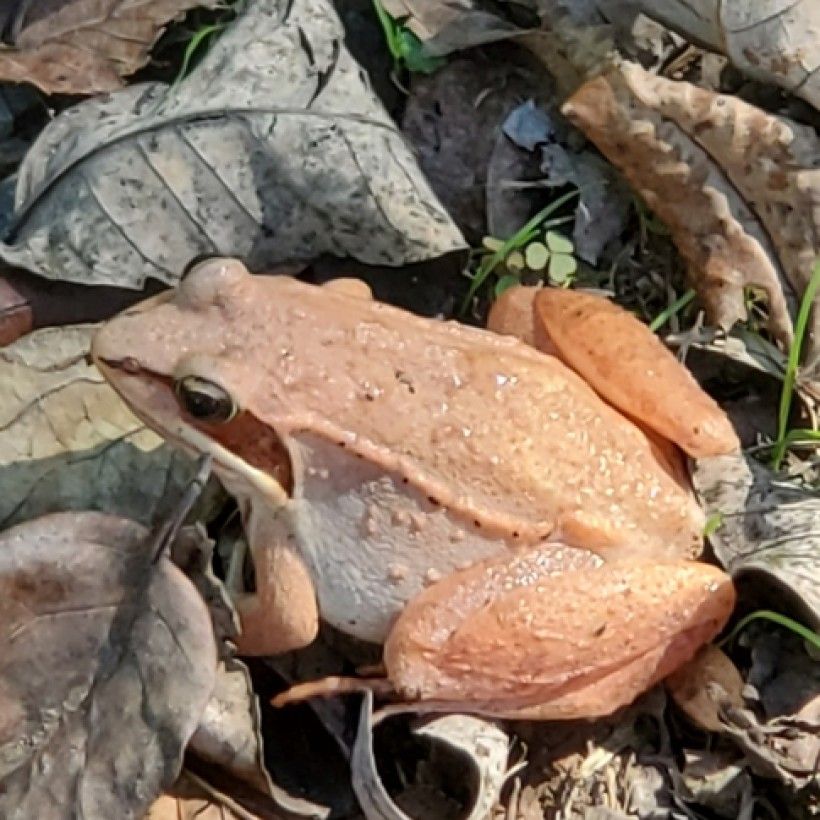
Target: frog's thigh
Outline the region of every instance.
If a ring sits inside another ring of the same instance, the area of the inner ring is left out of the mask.
[[[615,562],[602,565],[594,554],[557,545],[542,545],[485,561],[446,578],[412,600],[396,622],[385,645],[386,672],[398,691],[407,698],[470,705],[481,711],[502,716],[526,716],[546,719],[598,716],[612,712],[673,671],[719,631],[733,610],[734,592],[729,577],[716,568],[691,562],[663,564]]]
[[[242,631],[238,641],[239,653],[246,655],[272,655],[303,647],[312,642],[317,635],[319,619],[315,590],[310,576],[300,556],[289,547],[277,544],[253,547],[253,555],[257,594],[242,596],[237,602]]]

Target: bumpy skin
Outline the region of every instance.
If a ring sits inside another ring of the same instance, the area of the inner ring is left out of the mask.
[[[561,700],[564,717],[599,711],[583,690],[615,708],[654,679],[647,666],[660,674],[690,655],[690,644],[709,639],[731,611],[730,584],[716,569],[682,562],[699,552],[703,516],[684,484],[637,426],[602,401],[584,381],[561,362],[511,338],[454,324],[423,319],[368,299],[366,291],[350,284],[320,289],[283,277],[251,277],[237,261],[214,259],[191,273],[176,293],[153,300],[111,321],[94,339],[93,356],[117,390],[147,423],[191,452],[212,452],[219,475],[239,500],[257,570],[258,597],[241,602],[246,652],[267,653],[303,645],[312,639],[319,616],[355,637],[387,642],[386,659],[400,692],[453,705],[474,702],[490,714],[538,714],[546,702]],[[240,411],[224,424],[202,424],[189,416],[173,395],[174,380],[192,375],[212,382],[235,398]],[[509,597],[505,584],[483,586],[485,608],[464,604],[463,589],[482,589],[481,572],[499,573],[521,588],[520,557],[528,548],[549,562],[550,591],[531,585]],[[663,598],[642,593],[646,608],[639,618],[629,598],[646,566],[672,561],[651,578],[671,580]],[[520,685],[508,661],[518,647],[525,659],[541,656],[542,679],[536,688]],[[589,638],[592,648],[575,676],[554,660],[555,650]],[[583,604],[585,579],[608,594],[591,596],[590,624],[555,615]],[[461,624],[448,632],[449,649],[424,643],[442,637],[426,619],[433,610]],[[477,655],[463,654],[469,646],[482,647],[481,667],[500,685],[469,690]],[[546,655],[536,636],[540,620],[556,636]],[[485,617],[497,618],[496,633],[471,627]],[[533,617],[514,625],[508,618],[527,606]],[[599,643],[608,623],[623,639]],[[606,567],[576,568],[577,561],[598,563],[604,555]],[[633,569],[609,569],[611,562],[633,562]],[[447,683],[460,675],[461,688]]]
[[[514,335],[546,352],[556,355],[593,387],[605,400],[645,428],[676,444],[694,458],[731,453],[739,448],[739,440],[726,415],[655,335],[634,316],[613,302],[587,293],[557,288],[520,287],[507,290],[494,305],[487,325],[497,332]]]

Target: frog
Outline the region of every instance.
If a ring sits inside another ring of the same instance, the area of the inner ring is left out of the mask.
[[[137,304],[102,325],[93,338],[90,357],[133,412],[168,441],[194,457],[208,454],[225,489],[236,499],[253,564],[254,589],[232,589],[241,624],[236,650],[244,655],[274,655],[305,647],[317,637],[320,621],[354,638],[383,646],[380,675],[318,681],[292,691],[291,699],[368,688],[423,709],[465,711],[503,718],[562,719],[608,715],[675,670],[723,628],[735,604],[730,576],[698,558],[703,546],[704,515],[690,488],[682,453],[728,452],[739,446],[730,421],[664,345],[636,318],[597,295],[522,287],[496,305],[488,329],[419,315],[374,299],[364,282],[343,278],[318,286],[287,275],[251,274],[238,259],[214,258],[193,265],[177,287]]]

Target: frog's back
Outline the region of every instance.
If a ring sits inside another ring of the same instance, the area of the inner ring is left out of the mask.
[[[643,432],[603,402],[579,377],[557,360],[514,340],[454,323],[423,319],[384,304],[335,293],[283,278],[255,280],[272,295],[246,303],[247,343],[267,347],[250,360],[265,362],[266,378],[258,378],[254,395],[258,414],[273,414],[271,421],[280,430],[305,428],[401,473],[437,503],[473,522],[523,544],[555,537],[593,548],[630,545],[640,552],[692,555],[699,540],[702,516],[691,497],[659,465]]]
[[[456,518],[512,543],[529,544],[549,538],[595,549],[616,545],[659,556],[692,555],[703,519],[692,499],[658,463],[644,434],[601,400],[579,377],[559,362],[511,338],[453,323],[421,318],[383,304],[289,279],[224,272],[219,276],[186,282],[170,300],[151,308],[150,314],[118,320],[117,337],[134,336],[124,349],[151,348],[151,369],[170,376],[188,352],[243,403],[243,408],[278,431],[283,440],[300,432],[317,434],[398,475]]]

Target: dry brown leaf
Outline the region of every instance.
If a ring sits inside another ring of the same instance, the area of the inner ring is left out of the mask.
[[[98,509],[119,513],[147,524],[168,507],[192,473],[192,462],[174,450],[136,419],[93,366],[85,362],[92,326],[73,326],[39,330],[0,350],[0,484],[0,528],[53,511],[72,509]]]
[[[155,548],[146,529],[131,520],[98,513],[57,513],[8,529],[0,538],[0,816],[6,818],[132,818],[141,816],[155,797],[177,777],[186,743],[193,733],[214,686],[217,653],[207,608],[192,583],[164,556],[154,561]]]
[[[192,778],[187,772],[183,773],[173,788],[173,793],[160,796],[150,808],[144,820],[256,820],[257,816],[235,803],[231,799],[216,792],[209,793]]]
[[[564,106],[564,112],[595,143],[667,225],[678,248],[688,264],[690,277],[713,321],[726,327],[745,317],[744,287],[761,287],[768,293],[771,330],[787,346],[793,331],[788,309],[801,297],[811,274],[811,263],[820,250],[820,147],[812,129],[768,114],[736,98],[705,91],[685,82],[674,82],[651,74],[634,64],[625,63],[585,83]],[[815,311],[806,356],[807,370],[817,364],[820,341],[820,312]]]
[[[4,11],[5,30],[12,33],[13,47],[0,48],[0,80],[34,83],[46,93],[91,94],[114,90],[123,86],[122,77],[134,72],[148,61],[149,52],[169,21],[180,18],[190,9],[200,6],[214,7],[216,0],[146,0],[137,3],[127,0],[12,0],[12,9]]]
[[[737,669],[728,656],[715,646],[710,644],[703,647],[694,658],[666,679],[665,684],[670,696],[695,724],[704,730],[718,732],[723,730],[724,724],[720,719],[721,707],[726,704],[739,708],[743,707],[744,703],[742,692],[744,683]]]

